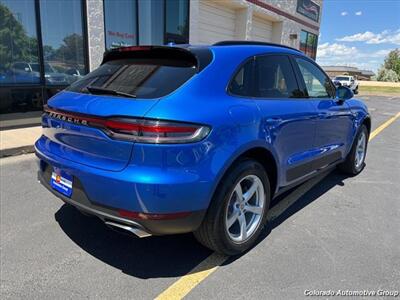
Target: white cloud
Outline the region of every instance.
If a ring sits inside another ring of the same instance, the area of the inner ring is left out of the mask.
[[[343,11],[342,13],[341,11],[341,16],[345,16],[349,14],[348,13],[347,11]]]
[[[394,49],[381,49],[383,50],[379,50],[368,54],[367,56],[373,58],[377,58],[386,57],[389,53],[389,52],[393,50]]]
[[[362,11],[358,11],[356,12],[355,13],[356,16],[361,16],[362,15]]]
[[[343,44],[339,44],[335,43],[331,44],[327,42],[322,44],[318,45],[317,53],[319,58],[332,57],[330,56],[340,57],[354,55],[358,53],[358,51],[356,47],[349,47]]]
[[[331,65],[352,66],[357,67],[361,69],[365,69],[372,70],[376,72],[379,68],[383,61],[385,57],[392,49],[383,49],[372,52],[365,52],[355,47],[350,47],[344,44],[336,43],[323,43],[318,46],[317,53],[317,62],[321,65]]]
[[[337,41],[348,42],[365,42],[368,44],[378,44],[387,43],[391,44],[400,45],[400,29],[396,31],[385,30],[380,33],[375,33],[368,31],[367,31],[363,33],[358,33],[353,35],[345,36],[341,38],[336,39]]]

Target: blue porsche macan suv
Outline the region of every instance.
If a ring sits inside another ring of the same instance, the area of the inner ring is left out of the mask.
[[[297,50],[279,45],[257,42],[226,41],[209,46],[142,46],[118,48],[106,52],[101,66],[49,100],[42,118],[43,134],[34,146],[39,160],[39,181],[55,195],[85,213],[97,216],[108,226],[141,237],[192,232],[202,244],[218,252],[230,255],[241,253],[253,245],[267,221],[267,214],[271,199],[321,172],[336,166],[350,175],[356,175],[363,169],[371,123],[367,107],[360,100],[352,99],[353,93],[345,87],[335,88],[330,79],[315,62]]]

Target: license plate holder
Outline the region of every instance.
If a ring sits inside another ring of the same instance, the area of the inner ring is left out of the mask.
[[[65,171],[61,169],[54,167],[52,173],[50,181],[50,184],[53,189],[68,197],[71,197],[73,189],[73,176],[69,174]]]

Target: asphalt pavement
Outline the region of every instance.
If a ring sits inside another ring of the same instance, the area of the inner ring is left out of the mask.
[[[274,214],[257,245],[244,255],[227,259],[219,266],[191,287],[186,299],[300,299],[305,297],[305,291],[324,290],[361,291],[400,290],[400,119],[397,119],[370,142],[366,162],[367,166],[359,176],[348,178],[335,171],[321,176],[291,191],[273,203],[271,210]],[[73,208],[66,205],[42,187],[36,180],[37,161],[33,154],[0,159],[0,178],[1,298],[58,299],[64,298],[143,299],[154,299],[176,282],[185,278],[192,269],[213,254],[197,243],[191,234],[140,239],[116,233],[102,224],[98,219],[84,216]],[[386,97],[364,96],[371,112],[373,130],[400,112],[400,97]]]

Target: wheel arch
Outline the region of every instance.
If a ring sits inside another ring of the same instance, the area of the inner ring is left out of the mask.
[[[262,145],[254,145],[245,148],[235,154],[233,157],[226,165],[219,176],[216,184],[212,192],[212,196],[226,175],[229,171],[236,163],[242,159],[247,158],[253,159],[259,162],[264,168],[267,173],[270,182],[271,192],[272,193],[271,197],[273,197],[277,190],[279,183],[279,176],[278,161],[273,151]]]
[[[364,124],[367,128],[369,135],[371,131],[371,119],[369,115],[368,115],[363,119],[362,124]]]

